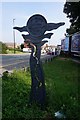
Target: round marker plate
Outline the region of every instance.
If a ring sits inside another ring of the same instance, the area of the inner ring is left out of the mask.
[[[33,36],[37,37],[43,35],[46,31],[47,23],[46,19],[41,15],[37,14],[32,16],[31,16],[28,21],[27,24],[27,28],[29,33]]]

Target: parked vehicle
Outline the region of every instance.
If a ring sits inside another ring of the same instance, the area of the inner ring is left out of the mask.
[[[26,52],[31,53],[31,49],[29,48],[23,48],[23,52]]]

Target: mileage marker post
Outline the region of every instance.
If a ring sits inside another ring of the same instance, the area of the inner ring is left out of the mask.
[[[13,28],[21,32],[25,31],[29,34],[26,35],[22,34],[23,38],[24,38],[24,42],[31,48],[30,65],[31,79],[31,89],[30,96],[29,105],[30,105],[35,102],[36,103],[38,103],[41,107],[41,109],[44,109],[46,102],[46,94],[45,83],[43,70],[41,58],[41,47],[47,42],[49,41],[45,40],[42,40],[45,38],[50,39],[53,34],[54,33],[45,33],[46,31],[50,31],[56,29],[65,24],[64,22],[54,23],[47,23],[47,21],[44,16],[43,16],[39,14],[36,14],[32,16],[28,19],[26,26],[20,27],[15,27]]]

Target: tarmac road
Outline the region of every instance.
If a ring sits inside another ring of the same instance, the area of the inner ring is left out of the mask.
[[[1,74],[5,71],[12,71],[14,69],[18,69],[26,67],[30,66],[29,65],[29,63],[30,53],[26,53],[24,54],[13,54],[7,55],[9,54],[1,55],[0,56],[0,74]],[[44,54],[42,56],[41,54],[41,59],[44,60],[48,57],[50,57],[48,55]]]

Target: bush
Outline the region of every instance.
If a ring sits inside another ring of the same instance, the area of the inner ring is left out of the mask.
[[[0,42],[0,54],[6,54],[7,52],[7,47],[4,43]]]

